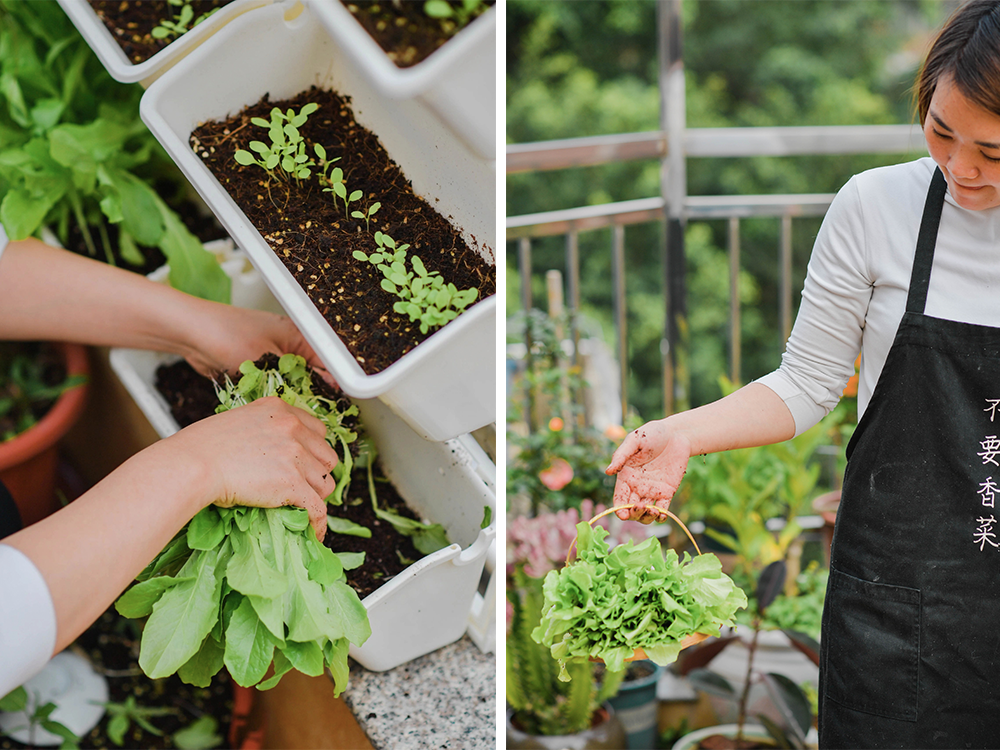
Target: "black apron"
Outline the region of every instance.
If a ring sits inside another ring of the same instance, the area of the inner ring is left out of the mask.
[[[18,531],[22,528],[22,524],[18,508],[13,498],[1,480],[0,482],[0,540]]]
[[[871,400],[848,446],[848,462],[831,554],[831,571],[822,623],[819,730],[821,748],[1000,748],[1000,415],[1000,328],[943,320],[923,314],[946,185],[940,170],[936,170],[929,188],[915,254],[906,309]]]

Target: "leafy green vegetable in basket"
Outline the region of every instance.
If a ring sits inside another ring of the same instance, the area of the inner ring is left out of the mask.
[[[577,560],[560,569],[548,572],[543,584],[544,602],[540,625],[532,633],[533,640],[550,648],[551,655],[560,663],[560,679],[568,679],[566,663],[593,658],[603,660],[611,672],[623,669],[626,661],[640,647],[648,658],[661,665],[672,663],[680,652],[682,639],[696,633],[714,633],[723,625],[733,625],[735,612],[748,604],[746,596],[721,569],[719,558],[708,553],[692,558],[686,552],[682,561],[672,549],[663,552],[658,538],[652,537],[635,547],[631,541],[609,550],[606,530],[582,522],[577,525]]]
[[[338,695],[347,686],[349,643],[361,645],[371,633],[367,612],[355,592],[346,582],[344,571],[355,563],[339,556],[316,539],[305,510],[289,507],[271,509],[209,506],[198,513],[138,577],[138,582],[115,603],[120,614],[132,618],[148,617],[141,637],[139,663],[145,674],[155,679],[177,673],[185,682],[204,687],[224,665],[239,685],[270,689],[292,668],[315,677],[330,668]],[[241,367],[242,378],[221,391],[219,412],[272,394],[315,415],[327,425],[327,440],[344,448],[341,464],[349,467],[349,444],[356,436],[342,421],[357,411],[354,405],[341,412],[333,401],[312,394],[310,377],[301,358],[287,354],[279,359],[277,370],[259,368],[248,362]],[[336,503],[346,481],[338,481],[338,491],[327,500]],[[263,680],[273,662],[273,675]]]

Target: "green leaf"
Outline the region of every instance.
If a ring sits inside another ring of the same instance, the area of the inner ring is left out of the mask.
[[[308,116],[318,110],[319,106],[316,102],[309,102],[303,106],[300,110],[300,115]]]
[[[365,552],[339,552],[335,553],[340,560],[344,570],[353,570],[361,566],[364,562],[365,556]]]
[[[27,708],[28,697],[26,689],[22,686],[16,688],[0,699],[0,711],[7,712],[14,712],[23,711]]]
[[[28,238],[39,228],[49,211],[64,194],[64,190],[54,194],[42,196],[34,195],[22,189],[15,188],[8,191],[0,204],[0,220],[10,240],[19,240]]]
[[[272,661],[276,640],[266,626],[259,619],[249,600],[244,599],[234,613],[226,630],[224,663],[234,680],[243,687],[249,687],[255,685],[261,681]]]
[[[267,128],[269,129],[272,126],[270,121],[260,117],[253,117],[250,122],[260,127]]]
[[[205,637],[197,653],[178,669],[177,675],[184,683],[203,688],[210,686],[212,680],[224,665],[224,656],[225,648],[210,634]]]
[[[239,544],[234,544],[234,553],[230,559],[226,571],[226,580],[236,590],[248,596],[257,596],[265,598],[274,598],[280,596],[287,589],[288,581],[285,574],[277,570],[272,560],[267,558],[261,547],[261,536],[266,530],[266,521],[262,519],[252,526],[253,533],[243,535],[243,541]]]
[[[166,576],[158,576],[135,584],[120,597],[115,603],[115,608],[122,616],[135,619],[148,616],[152,611],[154,604],[160,599],[164,592],[187,579],[183,579]]]
[[[283,653],[297,670],[309,676],[319,676],[323,674],[324,663],[323,652],[319,644],[315,641],[304,643],[286,641],[285,645],[280,648]]]
[[[449,18],[453,16],[454,12],[449,3],[445,0],[426,0],[424,7],[424,11],[426,15],[432,18]]]
[[[206,750],[217,747],[225,740],[218,732],[218,722],[213,716],[203,715],[186,727],[174,733],[171,737],[174,744],[179,750]]]
[[[327,518],[327,523],[329,530],[335,533],[365,538],[371,538],[372,534],[370,529],[347,519],[328,515]]]
[[[397,294],[397,287],[390,280],[386,279],[382,279],[380,283],[381,288],[387,292],[391,294]]]
[[[292,664],[280,649],[274,652],[274,673],[271,678],[257,685],[257,689],[261,691],[271,689],[276,686],[284,674],[292,669]]]
[[[216,571],[221,550],[196,550],[181,569],[180,577],[186,578],[165,592],[156,603],[144,629],[140,647],[140,665],[145,673],[154,679],[172,674],[198,652],[205,637],[212,628],[218,616],[218,600],[223,577]]]
[[[244,166],[247,166],[258,163],[253,155],[248,151],[240,149],[235,152],[234,158],[237,163]]]
[[[349,668],[348,661],[349,643],[345,637],[328,642],[324,649],[324,657],[335,683],[334,698],[339,697],[346,687],[349,679]]]
[[[225,538],[225,533],[221,516],[216,508],[210,505],[204,508],[195,515],[188,524],[187,535],[188,546],[192,549],[208,550],[219,546]]]

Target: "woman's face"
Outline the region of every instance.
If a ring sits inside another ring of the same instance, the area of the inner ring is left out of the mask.
[[[947,181],[949,192],[959,206],[972,210],[980,210],[1000,206],[1000,117],[978,106],[965,97],[954,84],[949,75],[938,80],[924,123],[924,132],[931,156],[941,169]]]

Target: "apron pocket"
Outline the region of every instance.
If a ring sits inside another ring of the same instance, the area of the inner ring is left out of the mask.
[[[921,603],[918,589],[864,581],[831,568],[821,637],[826,651],[822,663],[825,674],[826,698],[849,708],[893,719],[912,721],[917,720],[919,645]]]

